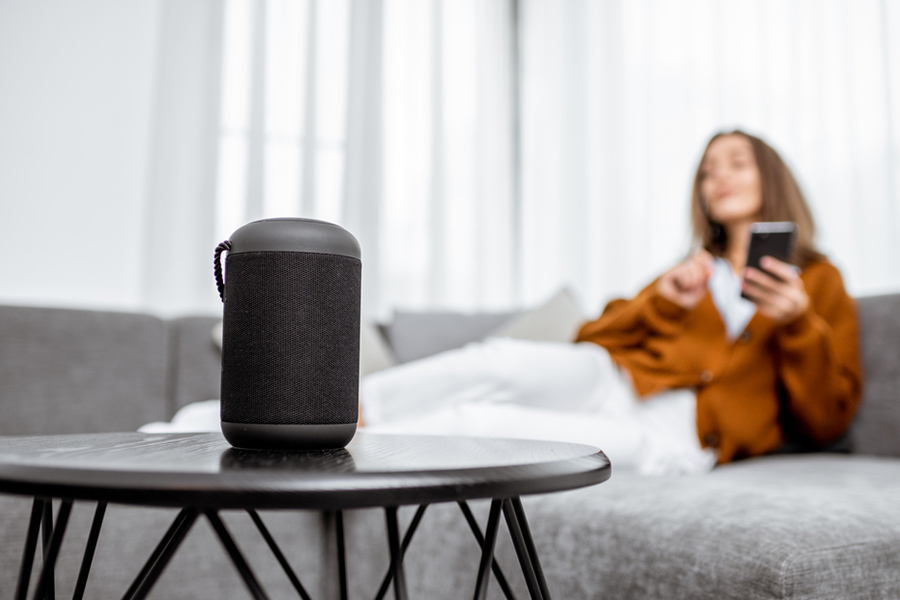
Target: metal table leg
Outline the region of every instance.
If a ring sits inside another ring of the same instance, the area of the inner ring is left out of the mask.
[[[253,596],[257,600],[268,600],[268,596],[266,595],[245,559],[224,524],[219,517],[217,511],[210,510],[205,513],[207,517],[236,568]]]
[[[404,556],[414,534],[428,505],[419,506],[403,538],[400,549],[400,554],[401,558]],[[392,579],[393,569],[393,564],[391,563],[386,574],[384,576],[380,587],[376,596],[375,600],[383,600]]]
[[[384,508],[386,516],[389,546],[390,550],[393,582],[396,600],[408,600],[408,595],[403,567],[402,555],[400,549],[399,531],[397,517],[397,506],[393,506]]]
[[[197,510],[185,508],[178,515],[132,584],[123,596],[123,600],[142,600],[147,595],[196,520],[199,514]]]
[[[348,596],[347,574],[346,567],[346,553],[343,514],[342,510],[335,511],[335,520],[337,543],[337,550],[340,600],[347,600]]]
[[[503,511],[512,540],[527,584],[530,595],[533,600],[550,600],[549,595],[544,595],[547,588],[545,582],[539,581],[538,573],[540,566],[532,543],[530,548],[525,539],[519,519],[524,520],[524,512],[518,512],[511,499],[503,500]],[[540,580],[544,579],[541,573]]]
[[[483,600],[487,593],[489,568],[493,571],[506,597],[513,600],[514,595],[493,555],[499,524],[499,513],[503,512],[532,600],[550,600],[550,594],[521,501],[518,497],[493,501],[484,537],[465,500],[458,503],[482,551],[475,591],[475,600]],[[26,600],[36,552],[38,535],[43,534],[44,559],[34,599],[53,599],[55,594],[54,571],[73,504],[72,500],[63,500],[54,524],[51,499],[34,498],[14,600]],[[185,508],[178,515],[124,596],[122,600],[141,600],[146,597],[200,514],[197,509]],[[420,505],[400,543],[397,506],[385,507],[389,548],[391,555],[390,567],[382,582],[375,600],[382,600],[392,580],[396,600],[407,600],[408,595],[402,559],[428,505]],[[254,598],[258,600],[268,600],[266,595],[216,511],[209,510],[205,513],[224,547]],[[82,600],[107,506],[98,502],[72,600]],[[247,510],[251,517],[302,599],[311,600],[256,511]],[[346,563],[342,511],[335,512],[338,537],[338,553],[342,600],[347,598]]]
[[[73,502],[69,500],[63,500],[60,505],[55,524],[52,528],[52,532],[49,536],[49,543],[45,550],[44,561],[34,596],[35,600],[47,598],[51,600],[55,597],[55,589],[54,575],[56,562],[66,529]],[[49,501],[45,506],[45,510],[52,505]]]
[[[487,527],[486,528],[484,541],[482,545],[482,555],[477,576],[474,596],[474,600],[485,600],[489,581],[489,571],[494,561],[494,549],[498,531],[502,500],[493,500],[491,505]]]
[[[466,501],[459,501],[458,503],[471,530],[479,546],[483,548],[484,542],[484,537],[472,512]],[[502,570],[495,558],[492,562],[492,570],[505,597],[509,600],[515,600],[515,596]]]
[[[37,539],[41,526],[41,522],[44,509],[45,500],[38,498],[34,498],[32,511],[27,534],[16,592],[14,596],[15,600],[26,600],[37,544]]]
[[[53,499],[51,498],[45,502],[42,520],[42,542],[43,554],[45,561],[49,549],[53,530]],[[53,600],[55,597],[55,582],[52,577],[45,592],[47,600]],[[40,600],[44,600],[42,597]],[[35,597],[38,598],[37,594]]]
[[[266,542],[285,572],[295,589],[303,600],[312,600],[308,594],[280,548],[275,541],[256,510],[248,509],[247,512],[251,517]]]
[[[539,559],[525,514],[524,508],[519,497],[511,498],[511,504],[516,515],[522,534],[526,549],[531,559],[533,566],[543,598],[546,600],[550,600],[550,595],[544,574]]]
[[[101,502],[96,505],[95,513],[85,550],[74,593],[73,594],[73,600],[82,600],[93,559],[95,552],[107,506],[106,502]]]

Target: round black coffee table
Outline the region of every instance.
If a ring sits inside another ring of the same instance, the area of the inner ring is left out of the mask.
[[[233,449],[221,434],[160,434],[126,433],[44,436],[0,437],[0,492],[35,497],[15,599],[26,599],[40,528],[44,528],[45,557],[34,598],[41,598],[53,585],[53,571],[74,499],[98,502],[73,599],[81,599],[107,503],[178,508],[182,509],[123,598],[145,598],[197,518],[205,514],[254,598],[268,598],[217,513],[222,509],[243,509],[249,513],[302,598],[309,598],[256,511],[260,509],[306,509],[340,511],[347,508],[384,507],[392,562],[378,596],[383,596],[392,580],[396,599],[407,598],[402,557],[427,504],[457,501],[483,550],[474,598],[484,598],[491,568],[507,595],[508,585],[492,557],[500,518],[503,512],[532,598],[550,598],[519,496],[560,491],[601,483],[610,477],[609,460],[596,448],[576,444],[500,439],[423,436],[393,436],[368,434],[361,430],[345,450],[291,453]],[[472,499],[493,499],[483,535],[465,502]],[[396,509],[403,504],[420,506],[401,542]],[[342,593],[346,588],[341,520],[338,521],[338,546]],[[62,500],[53,524],[52,499]]]

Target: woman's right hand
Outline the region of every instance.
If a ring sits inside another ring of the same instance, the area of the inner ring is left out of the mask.
[[[707,293],[707,283],[712,273],[713,267],[713,256],[705,250],[701,249],[662,275],[657,281],[657,292],[663,297],[677,305],[688,310],[695,308]]]

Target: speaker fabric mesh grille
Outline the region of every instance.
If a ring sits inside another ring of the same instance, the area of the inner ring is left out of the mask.
[[[271,251],[228,254],[226,264],[221,395],[223,421],[234,423],[277,424],[354,424],[358,416],[359,338],[361,275],[361,262],[357,258],[331,254]]]

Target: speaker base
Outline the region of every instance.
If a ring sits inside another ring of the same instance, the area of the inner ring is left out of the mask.
[[[260,424],[232,423],[222,421],[221,426],[224,437],[235,448],[254,450],[281,450],[286,451],[321,450],[343,448],[351,441],[357,431],[357,423],[331,425],[321,424]]]

